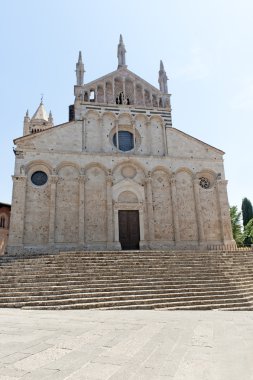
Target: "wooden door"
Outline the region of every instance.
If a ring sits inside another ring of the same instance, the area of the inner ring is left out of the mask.
[[[122,250],[134,250],[139,249],[140,232],[139,223],[139,211],[137,210],[122,210],[120,211],[119,212],[119,240],[121,244]]]

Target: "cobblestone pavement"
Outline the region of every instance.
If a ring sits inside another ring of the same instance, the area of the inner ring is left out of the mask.
[[[120,380],[141,379],[164,380],[253,380],[253,312],[201,311],[103,311],[97,310],[39,311],[12,309],[0,309],[0,380],[46,380],[96,380]]]

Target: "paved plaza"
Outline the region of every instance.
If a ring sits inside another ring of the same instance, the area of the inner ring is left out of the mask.
[[[39,380],[43,379],[52,380],[103,380],[107,379],[114,380],[146,379],[159,380],[249,380],[253,379],[253,312],[207,311],[108,311],[96,310],[42,311],[11,309],[0,309],[0,380]]]

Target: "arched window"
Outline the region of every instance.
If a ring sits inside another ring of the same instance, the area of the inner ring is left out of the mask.
[[[0,221],[0,226],[1,228],[5,228],[5,217],[3,216],[1,216]]]
[[[95,92],[96,91],[92,90],[90,92],[90,102],[95,102]]]

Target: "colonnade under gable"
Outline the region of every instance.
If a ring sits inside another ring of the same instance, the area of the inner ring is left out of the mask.
[[[90,86],[90,87],[85,86],[79,90],[79,94],[78,96],[79,100],[87,102],[91,102],[107,104],[118,104],[133,105],[149,107],[170,108],[170,104],[169,95],[161,95],[157,92],[151,90],[151,88],[147,88],[140,82],[127,78],[116,77],[109,80],[109,79]]]

